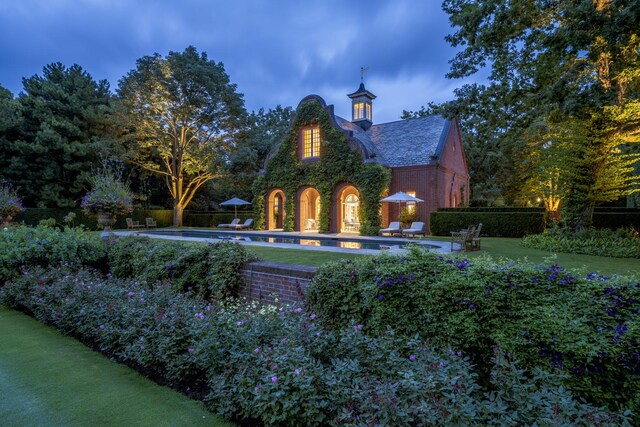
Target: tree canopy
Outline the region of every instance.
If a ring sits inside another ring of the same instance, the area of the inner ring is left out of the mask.
[[[640,0],[572,0],[544,1],[488,0],[480,2],[465,0],[444,0],[443,7],[457,31],[446,38],[453,46],[461,48],[451,63],[449,77],[456,78],[472,75],[484,67],[490,67],[489,85],[481,91],[506,95],[488,103],[493,111],[509,112],[504,134],[506,142],[511,145],[514,165],[537,157],[536,169],[553,174],[554,164],[550,151],[540,147],[563,146],[567,156],[560,171],[565,213],[573,226],[589,225],[593,206],[599,203],[616,200],[637,190],[637,176],[633,171],[635,160],[632,144],[640,141],[640,26]],[[546,122],[547,132],[531,131]],[[469,93],[460,91],[461,98],[469,100]],[[542,176],[540,182],[547,181],[547,177]]]
[[[199,53],[191,45],[182,52],[170,52],[166,57],[156,54],[138,59],[135,69],[129,72],[119,83],[118,93],[119,105],[119,117],[124,130],[123,141],[128,152],[128,159],[135,164],[163,178],[173,200],[174,214],[174,225],[182,225],[182,213],[196,193],[204,184],[223,173],[244,121],[245,111],[242,95],[236,92],[236,85],[231,83],[222,63],[217,63],[208,59],[206,53]]]
[[[98,162],[97,154],[104,145],[107,133],[106,120],[110,110],[111,100],[109,85],[105,80],[97,82],[78,65],[66,67],[59,62],[44,67],[42,76],[38,75],[23,79],[24,91],[15,100],[7,90],[0,90],[0,169],[4,177],[20,186],[27,206],[58,207],[73,207],[77,206],[86,186],[91,167]]]

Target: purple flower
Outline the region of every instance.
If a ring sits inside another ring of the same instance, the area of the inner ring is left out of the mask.
[[[259,348],[255,348],[254,351],[254,353],[258,354],[260,353],[260,349]]]
[[[127,293],[128,298],[129,297],[131,297],[135,296],[135,292],[131,291]]]
[[[278,377],[276,376],[272,376],[271,378],[271,382],[273,383],[277,383],[278,379]]]
[[[100,329],[104,329],[105,327],[104,323],[103,325],[102,323],[99,327]]]
[[[300,313],[302,312],[302,308],[296,308],[292,311],[294,311],[294,313]]]
[[[414,361],[416,360],[416,356],[415,354],[411,354],[409,357],[409,360]]]
[[[299,375],[301,371],[299,369],[295,369],[294,372],[295,375]]]
[[[188,353],[193,353],[194,349],[190,347],[189,349],[188,347]]]
[[[357,324],[359,325],[354,325],[353,328],[355,333],[357,333],[362,330],[363,326],[362,324]]]
[[[377,296],[377,299],[381,301],[384,300],[384,295],[380,294]]]
[[[204,315],[202,312],[198,312],[200,313],[196,313],[195,316],[196,317],[200,318],[201,320],[204,319],[205,316]]]
[[[310,316],[311,321],[312,320],[315,320],[317,316],[315,315],[317,314],[312,313]]]
[[[445,364],[442,360],[439,364],[439,367],[442,368],[446,365]]]

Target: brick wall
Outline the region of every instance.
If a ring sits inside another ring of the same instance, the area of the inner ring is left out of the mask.
[[[242,272],[244,283],[240,289],[240,296],[252,300],[268,303],[274,303],[276,298],[281,303],[287,304],[296,303],[303,303],[305,298],[306,287],[315,274],[317,268],[308,266],[292,265],[274,262],[253,262],[246,265]]]

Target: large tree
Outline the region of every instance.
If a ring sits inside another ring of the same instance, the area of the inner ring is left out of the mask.
[[[27,205],[46,207],[78,207],[79,200],[86,188],[88,177],[92,167],[98,163],[98,152],[104,147],[107,134],[106,118],[110,111],[111,95],[107,81],[97,82],[77,64],[67,68],[58,62],[44,67],[42,76],[36,75],[23,80],[24,91],[15,99],[8,98],[5,90],[0,97],[0,107],[2,111],[0,122],[0,169],[5,177],[21,187]]]
[[[463,47],[452,61],[450,77],[470,76],[484,66],[491,67],[490,86],[506,90],[526,108],[517,111],[524,117],[506,132],[512,135],[524,135],[530,127],[542,121],[549,123],[553,135],[562,135],[564,145],[571,144],[572,162],[563,166],[566,173],[566,213],[573,226],[589,225],[594,204],[617,199],[636,190],[629,144],[640,141],[640,104],[637,99],[640,91],[640,0],[570,0],[546,1],[488,0],[480,2],[467,0],[444,0],[443,7],[457,31],[447,38],[455,47]],[[542,140],[540,146],[552,141]]]
[[[246,113],[242,95],[236,92],[236,85],[231,83],[222,63],[209,60],[206,53],[199,53],[191,45],[182,52],[170,52],[166,57],[156,54],[138,59],[136,68],[128,73],[120,82],[118,91],[120,118],[125,129],[126,147],[129,151],[129,161],[163,178],[173,200],[174,226],[182,225],[183,212],[198,190],[206,183],[222,174],[236,140],[236,135],[241,128]]]

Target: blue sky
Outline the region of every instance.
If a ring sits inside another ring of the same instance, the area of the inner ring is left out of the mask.
[[[455,52],[443,39],[451,31],[447,16],[440,8],[440,0],[367,0],[223,0],[0,0],[0,84],[16,95],[20,92],[22,78],[41,73],[44,65],[59,61],[66,65],[79,64],[97,80],[108,79],[114,92],[117,88],[118,80],[134,67],[136,59],[157,52],[165,56],[169,51],[181,51],[190,44],[207,53],[210,59],[223,63],[231,79],[242,93],[248,110],[265,109],[279,105],[295,107],[304,96],[312,93],[322,96],[343,117],[350,118],[350,104],[346,94],[355,91],[360,82],[360,66],[369,67],[364,84],[378,97],[374,102],[374,123],[397,120],[403,109],[416,110],[430,101],[441,102],[453,98],[453,89],[471,81],[447,80],[445,76]]]

